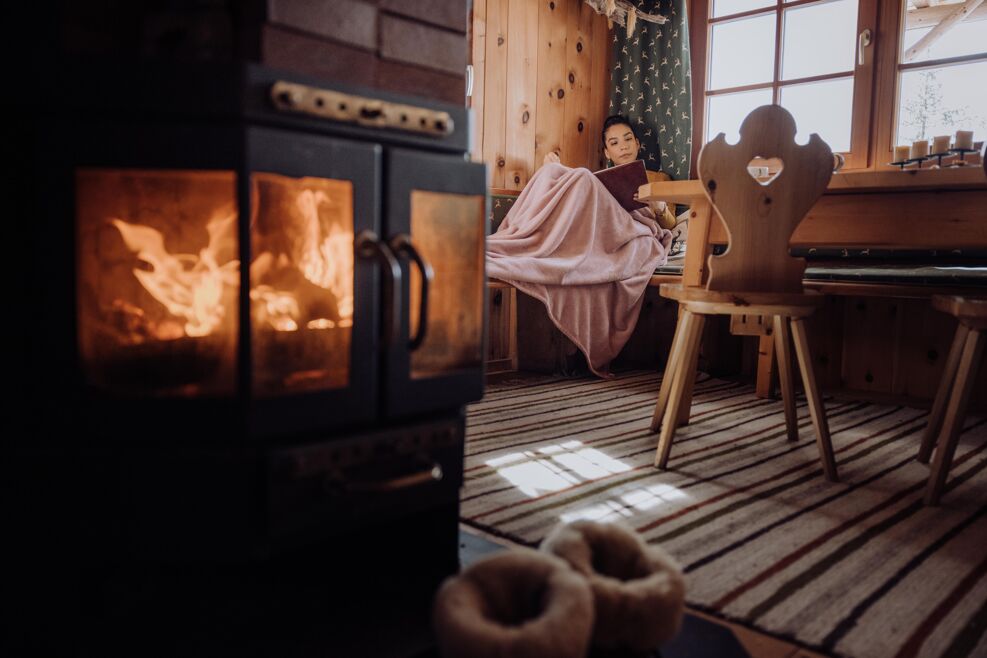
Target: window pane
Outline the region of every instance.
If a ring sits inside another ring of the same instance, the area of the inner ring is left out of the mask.
[[[812,133],[818,133],[834,152],[846,152],[850,150],[853,89],[853,78],[841,79],[783,87],[781,91],[781,104],[792,113],[796,121],[798,129],[796,140],[801,143],[806,143]]]
[[[793,79],[838,72],[852,71],[854,67],[858,2],[854,0],[838,0],[784,10],[784,21],[782,65],[782,79]]]
[[[906,59],[903,54],[928,33],[943,17],[947,16],[961,4],[961,0],[941,1],[938,6],[919,8],[914,7],[913,0],[905,0],[907,4],[905,16],[905,30],[902,41],[902,54],[901,61],[905,63],[982,53],[987,53],[987,8],[982,4],[967,20],[956,24],[941,37],[932,43],[929,48],[917,53],[912,59]]]
[[[957,130],[974,130],[974,140],[981,141],[987,136],[987,87],[981,82],[987,79],[987,61],[932,69],[903,72],[901,76],[899,113],[896,143],[905,144],[915,140],[953,134]]]
[[[774,63],[775,14],[771,14],[714,25],[712,30],[711,47],[711,71],[709,89],[719,89],[773,81]]]
[[[775,0],[714,0],[712,17],[720,17],[756,9],[772,6],[776,4]]]
[[[706,128],[706,138],[707,142],[721,132],[726,133],[727,140],[732,143],[736,143],[740,139],[738,130],[743,120],[752,110],[763,105],[772,104],[772,91],[768,89],[752,91],[720,95],[709,97]]]

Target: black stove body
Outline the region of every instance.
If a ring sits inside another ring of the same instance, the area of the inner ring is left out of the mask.
[[[427,590],[457,566],[458,491],[462,480],[464,405],[482,396],[485,334],[485,167],[468,162],[468,117],[466,109],[285,75],[253,65],[171,65],[64,69],[42,93],[33,155],[37,218],[27,247],[33,318],[18,444],[20,496],[35,502],[20,526],[27,552],[73,565],[65,570],[82,573],[98,565],[257,565],[305,554],[307,567],[344,580],[381,561],[421,574]]]

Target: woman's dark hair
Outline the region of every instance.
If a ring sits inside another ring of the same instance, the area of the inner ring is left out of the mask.
[[[606,146],[606,133],[609,128],[616,125],[627,125],[636,138],[638,138],[636,131],[630,121],[626,116],[618,114],[609,116],[605,119],[601,135],[601,141],[604,146]]]

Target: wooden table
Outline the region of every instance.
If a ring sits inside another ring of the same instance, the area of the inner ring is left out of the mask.
[[[860,249],[865,248],[907,250],[951,250],[958,249],[987,251],[987,175],[980,166],[935,170],[845,172],[834,174],[827,190],[792,235],[792,248],[828,247]],[[711,245],[728,243],[727,230],[712,209],[699,180],[653,182],[640,188],[638,197],[643,200],[661,200],[690,206],[689,234],[681,281],[686,285],[703,285],[706,280],[708,256]],[[883,286],[854,283],[807,281],[806,287],[833,294],[908,297],[928,297],[932,294],[956,292],[927,286]],[[758,392],[763,395],[769,394],[772,368],[759,367]],[[656,275],[655,284],[667,279],[669,275]]]

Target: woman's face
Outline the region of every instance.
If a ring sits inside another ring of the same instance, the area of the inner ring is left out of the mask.
[[[604,153],[608,159],[612,161],[614,165],[621,165],[637,160],[640,147],[639,141],[635,136],[629,125],[625,124],[616,124],[611,126],[606,130],[604,138],[605,143]]]

